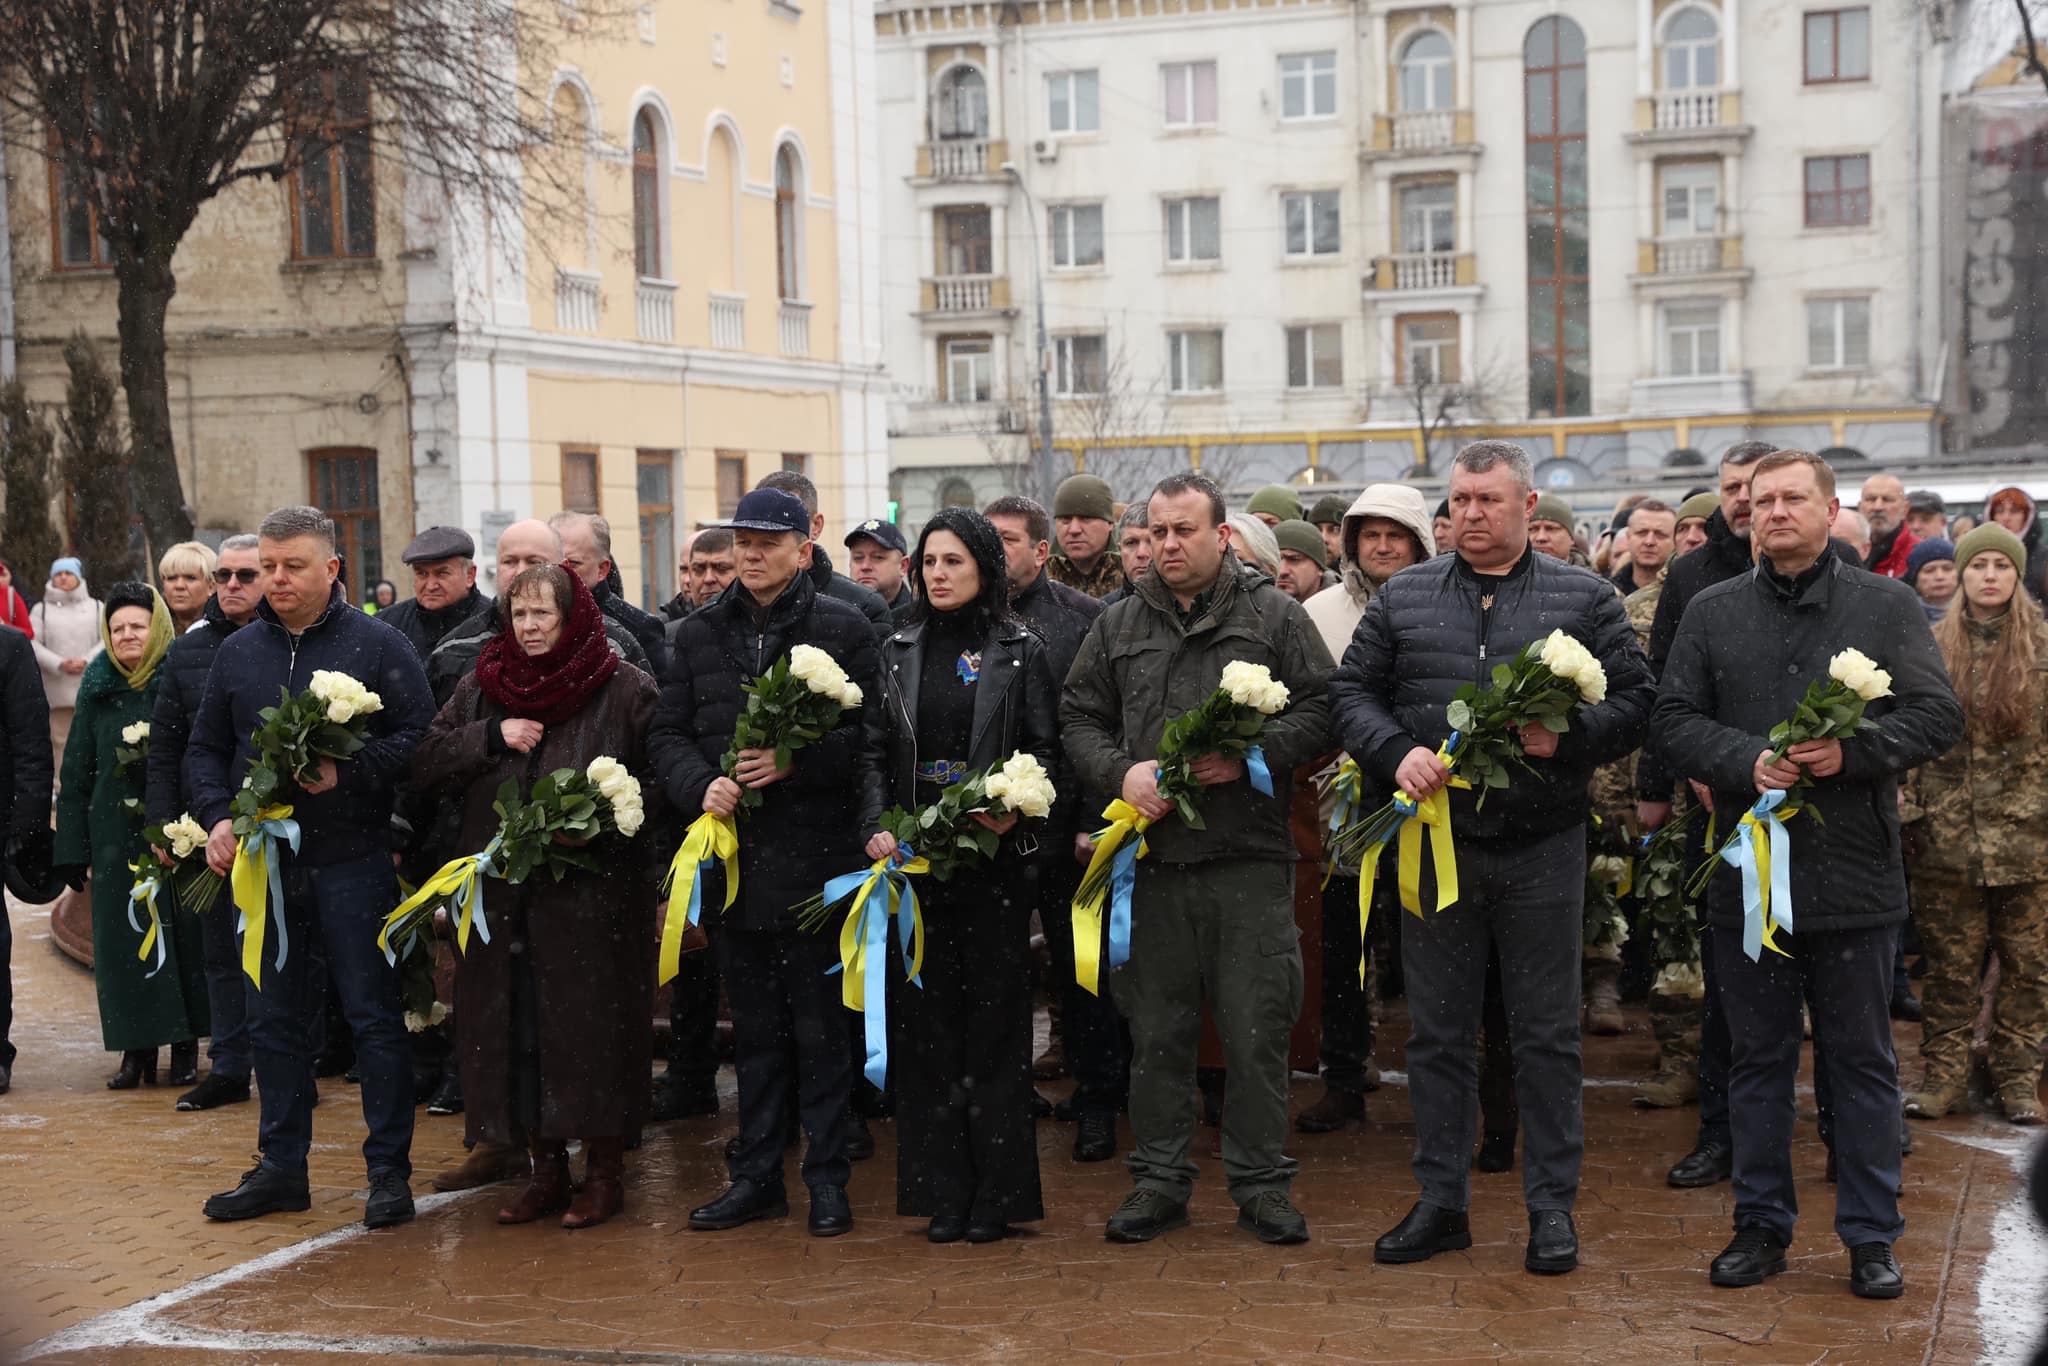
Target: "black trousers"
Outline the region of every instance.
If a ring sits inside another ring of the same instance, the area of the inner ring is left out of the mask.
[[[797,1112],[807,1138],[801,1173],[806,1186],[846,1185],[851,1171],[846,1153],[847,1107],[853,1072],[846,1048],[847,1012],[843,1004],[841,978],[826,972],[837,963],[837,935],[722,928],[714,939],[732,1016],[740,1123],[738,1148],[731,1162],[731,1176],[769,1186],[783,1182],[782,1154],[789,1121],[793,1070]]]
[[[1798,1214],[1790,1150],[1795,1119],[1794,1086],[1802,1046],[1801,1003],[1811,1001],[1816,1062],[1824,1057],[1832,1095],[1830,1127],[1838,1169],[1835,1228],[1845,1246],[1894,1241],[1905,1229],[1895,1194],[1900,1180],[1900,1095],[1889,1018],[1889,1004],[1897,926],[1805,933],[1781,937],[1789,957],[1765,951],[1753,964],[1742,951],[1740,931],[1721,926],[1712,938],[1731,1043],[1730,1105],[1744,1120],[1734,1131],[1735,1225],[1761,1225],[1789,1245]]]
[[[1360,878],[1340,874],[1332,876],[1323,892],[1321,924],[1321,1013],[1318,1049],[1322,1078],[1330,1088],[1361,1095],[1369,1088],[1376,1037],[1370,994],[1377,988],[1369,963],[1362,985],[1359,970],[1361,947],[1356,923]],[[1376,881],[1366,947],[1383,942],[1389,917],[1400,913],[1391,860],[1387,861],[1384,875]]]
[[[1066,1062],[1077,1083],[1072,1102],[1077,1112],[1113,1115],[1128,1104],[1131,1045],[1128,1023],[1113,1002],[1111,974],[1105,968],[1100,977],[1101,995],[1089,993],[1075,979],[1071,904],[1084,870],[1071,857],[1071,839],[1060,848],[1049,850],[1036,860],[1034,867],[1041,924],[1046,934],[1053,984],[1061,999],[1063,1040]]]
[[[670,1014],[671,1033],[667,1061],[668,1072],[685,1084],[709,1086],[714,1082],[717,1068],[716,1031],[719,996],[719,983],[714,950],[687,954],[680,957],[678,975],[671,983]]]
[[[1025,1222],[1043,1219],[1032,1100],[1031,1064],[1033,963],[1029,940],[1029,898],[1005,890],[1004,869],[989,877],[944,883],[927,882],[920,892],[926,929],[926,951],[919,985],[907,983],[891,994],[891,1070],[898,1138],[898,1213],[909,1217],[960,1216],[984,1222]],[[1007,885],[1020,890],[1027,881],[1018,876]]]
[[[1502,965],[1498,944],[1489,947],[1481,1019],[1481,1054],[1478,1092],[1482,1132],[1486,1135],[1515,1135],[1519,1128],[1520,1113],[1515,1091],[1514,1059],[1502,984]]]

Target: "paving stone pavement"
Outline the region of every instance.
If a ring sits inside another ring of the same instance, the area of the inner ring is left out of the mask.
[[[1694,1113],[1632,1110],[1625,1080],[1644,1071],[1652,1048],[1639,1010],[1622,1040],[1588,1040],[1587,1159],[1579,1210],[1584,1265],[1564,1278],[1525,1275],[1519,1174],[1474,1177],[1473,1249],[1402,1269],[1374,1266],[1371,1241],[1409,1207],[1412,1123],[1399,1079],[1374,1094],[1367,1128],[1292,1142],[1304,1168],[1294,1190],[1315,1234],[1305,1247],[1265,1248],[1237,1229],[1203,1130],[1193,1226],[1143,1248],[1106,1245],[1099,1229],[1127,1186],[1121,1163],[1072,1164],[1069,1127],[1045,1121],[1038,1137],[1050,1218],[1034,1231],[994,1246],[930,1246],[919,1222],[895,1218],[892,1126],[877,1124],[878,1158],[855,1168],[855,1231],[832,1241],[805,1237],[801,1193],[791,1219],[713,1235],[686,1231],[686,1210],[718,1189],[731,1114],[655,1127],[629,1163],[627,1213],[597,1230],[496,1226],[503,1189],[426,1200],[415,1224],[372,1235],[361,1230],[360,1116],[353,1087],[323,1080],[308,1213],[226,1226],[202,1219],[199,1202],[237,1179],[254,1138],[254,1105],[179,1116],[169,1087],[108,1094],[89,975],[52,950],[41,912],[13,906],[20,1070],[0,1112],[0,1351],[52,1362],[329,1363],[337,1352],[377,1354],[398,1363],[462,1360],[1055,1362],[1234,1361],[2019,1362],[2048,1305],[2048,1262],[2017,1202],[2023,1137],[1979,1115],[1919,1126],[1906,1174],[1908,1294],[1890,1305],[1851,1297],[1812,1125],[1803,1125],[1797,1154],[1806,1218],[1790,1271],[1758,1290],[1713,1291],[1704,1268],[1729,1235],[1730,1188],[1675,1192],[1662,1172],[1691,1141]],[[422,1176],[459,1157],[460,1120],[421,1115],[414,1160]],[[1399,1011],[1380,1062],[1399,1068]],[[1297,1079],[1297,1107],[1319,1094],[1315,1083]]]

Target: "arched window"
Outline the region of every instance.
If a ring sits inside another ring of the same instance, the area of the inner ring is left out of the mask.
[[[776,234],[778,293],[780,298],[787,300],[802,299],[802,278],[800,176],[794,148],[786,144],[778,150],[775,161]]]
[[[1552,16],[1536,22],[1525,41],[1525,134],[1527,217],[1529,402],[1531,417],[1576,416],[1590,413],[1590,362],[1586,51],[1583,30],[1570,19]]]
[[[642,278],[662,278],[663,253],[661,177],[658,134],[653,110],[643,108],[635,117],[632,134],[633,237],[636,272]]]
[[[1411,37],[1402,48],[1398,64],[1400,109],[1403,113],[1453,108],[1452,41],[1439,29],[1426,29]]]
[[[1666,90],[1711,89],[1719,85],[1718,23],[1711,12],[1697,5],[1688,5],[1672,13],[1664,28],[1662,71]]]
[[[988,105],[985,79],[980,71],[970,66],[956,66],[945,73],[938,86],[933,120],[936,136],[941,140],[976,140],[986,138],[988,133]]]

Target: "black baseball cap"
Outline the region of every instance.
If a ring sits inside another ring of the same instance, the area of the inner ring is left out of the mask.
[[[792,532],[806,538],[810,535],[811,517],[801,501],[793,495],[777,489],[762,488],[748,492],[740,499],[733,517],[719,524],[727,528],[777,532]]]
[[[858,539],[868,539],[885,548],[901,554],[908,554],[908,545],[902,530],[894,523],[882,519],[870,518],[855,526],[844,538],[843,544],[850,548]]]

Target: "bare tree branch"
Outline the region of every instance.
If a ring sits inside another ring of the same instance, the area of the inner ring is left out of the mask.
[[[2044,64],[2038,47],[2028,0],[2014,0],[2022,25],[2026,55],[2025,68],[2035,74],[2042,82],[2044,90],[2048,90],[2048,64]]]

